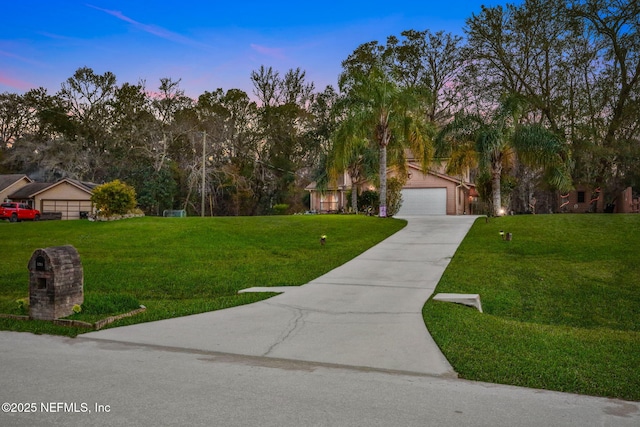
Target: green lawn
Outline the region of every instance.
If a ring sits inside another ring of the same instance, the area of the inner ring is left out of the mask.
[[[145,313],[118,321],[114,326],[150,321],[231,307],[268,298],[271,294],[237,294],[238,290],[255,286],[283,286],[304,284],[344,263],[405,226],[405,221],[362,216],[330,215],[299,216],[186,218],[165,218],[149,217],[111,222],[55,221],[11,223],[0,221],[3,254],[0,258],[0,313],[19,314],[20,310],[15,300],[28,297],[29,274],[27,264],[35,249],[70,244],[78,250],[83,265],[85,281],[85,302],[82,313],[70,318],[91,322],[144,305],[148,308]],[[48,322],[0,319],[0,329],[75,336],[85,330],[52,325]],[[319,245],[321,235],[327,235],[326,246]]]
[[[517,216],[477,221],[452,260],[435,292],[480,293],[485,314],[465,306],[429,300],[424,309],[424,319],[432,335],[461,377],[474,380],[636,400],[640,398],[640,215],[582,215]],[[302,285],[347,261],[406,225],[404,221],[360,216],[323,215],[219,218],[142,218],[111,222],[61,221],[10,224],[0,221],[3,254],[0,258],[0,313],[19,314],[17,299],[28,297],[28,262],[35,248],[71,244],[78,248],[85,272],[85,302],[82,313],[71,317],[91,322],[144,304],[148,309],[145,313],[118,321],[116,326],[204,312],[257,301],[272,294],[237,294],[237,290],[254,286]],[[0,329],[75,336],[85,330],[55,326],[47,322],[0,319]],[[513,242],[502,241],[499,230],[513,233]],[[327,234],[327,245],[320,246],[320,236]]]
[[[435,292],[476,293],[481,295],[484,314],[464,306],[430,300],[422,310],[428,329],[459,375],[466,379],[635,400],[640,399],[640,215],[543,215],[494,218],[488,224],[483,217],[476,222],[456,253]],[[512,242],[502,241],[499,230],[514,233]]]

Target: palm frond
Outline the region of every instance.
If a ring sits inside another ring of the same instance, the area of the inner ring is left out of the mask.
[[[463,173],[470,169],[476,168],[478,165],[478,155],[473,144],[470,143],[465,145],[460,145],[456,151],[451,154],[447,163],[447,174],[458,175]]]
[[[463,145],[471,141],[476,141],[477,134],[483,125],[482,119],[476,115],[457,115],[454,120],[444,126],[436,136],[434,140],[435,152],[436,156],[444,158],[450,156],[452,152],[456,150],[458,146]]]
[[[567,149],[560,139],[542,126],[537,125],[519,126],[513,136],[512,143],[517,152],[522,162],[531,166],[545,167],[560,162]]]

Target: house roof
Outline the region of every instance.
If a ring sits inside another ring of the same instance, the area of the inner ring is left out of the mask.
[[[476,187],[474,186],[476,185],[470,182],[466,182],[457,177],[453,177],[449,175],[432,170],[428,170],[427,173],[434,176],[463,186],[468,189]],[[352,187],[350,186],[332,186],[325,189],[328,191],[333,191],[349,189]],[[315,180],[305,187],[305,191],[314,191],[318,190]],[[417,165],[410,162],[406,164],[410,168],[417,171],[422,172],[421,168]]]
[[[475,184],[470,182],[466,182],[459,178],[451,176],[446,174],[431,170],[430,169],[427,173],[442,179],[462,185],[467,188],[475,187]],[[420,167],[412,163],[408,163],[407,166],[417,171],[421,171]]]
[[[73,185],[74,185],[90,193],[94,190],[93,189],[99,185],[95,183],[76,180],[69,179],[65,179],[56,183],[57,184],[63,181],[66,181]]]
[[[67,183],[78,188],[86,193],[91,194],[93,189],[99,184],[84,182],[67,178],[66,178],[54,183],[31,182],[14,193],[9,195],[9,198],[14,199],[30,199],[47,190],[63,183]]]
[[[14,199],[30,199],[43,190],[52,186],[52,183],[33,182],[21,188],[15,192],[9,195],[9,198]]]
[[[0,191],[1,191],[9,187],[14,184],[23,179],[27,179],[30,183],[32,180],[27,176],[23,174],[7,174],[5,175],[0,175]]]

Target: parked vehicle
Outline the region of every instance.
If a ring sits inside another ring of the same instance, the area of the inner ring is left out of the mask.
[[[0,219],[5,219],[11,222],[18,222],[24,220],[31,220],[36,221],[40,220],[41,216],[41,212],[37,209],[33,209],[26,204],[22,203],[12,202],[6,202],[1,204],[0,205]]]

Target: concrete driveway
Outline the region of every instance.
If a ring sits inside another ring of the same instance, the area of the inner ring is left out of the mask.
[[[105,340],[195,350],[306,361],[444,376],[455,376],[454,371],[428,333],[421,314],[423,305],[433,292],[448,263],[476,217],[431,216],[411,218],[404,229],[352,260],[303,286],[276,288],[284,293],[273,298],[249,305],[190,316],[100,331],[82,335],[79,339]],[[272,290],[275,288],[249,289],[249,291]]]

